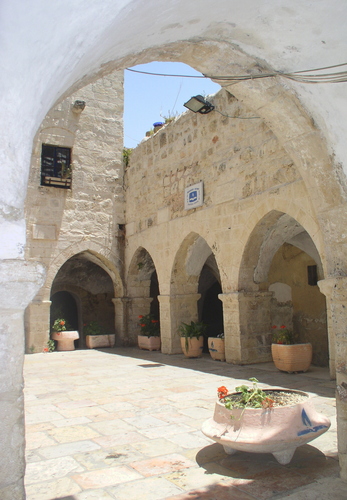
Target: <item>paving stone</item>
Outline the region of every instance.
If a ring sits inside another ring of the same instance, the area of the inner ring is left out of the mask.
[[[178,454],[172,454],[168,455],[145,460],[134,462],[129,465],[145,476],[152,476],[166,473],[168,472],[181,470],[187,468],[197,466],[194,462],[189,460],[182,455]]]
[[[170,497],[170,496],[179,494],[183,491],[180,488],[163,478],[155,478],[151,477],[145,479],[109,488],[109,490],[114,496],[118,500],[158,500]]]
[[[63,477],[71,473],[83,471],[83,469],[78,462],[77,462],[71,457],[62,457],[53,459],[45,460],[38,462],[28,463],[26,469],[25,483],[27,484],[40,483],[47,480],[54,478],[58,478]]]
[[[139,473],[134,470],[132,470],[125,466],[119,466],[115,467],[111,467],[99,470],[96,470],[72,476],[72,479],[78,483],[83,489],[89,489],[102,488],[116,484],[131,481],[138,479],[142,477]]]
[[[68,498],[74,499],[79,497],[75,495],[82,491],[81,490],[80,486],[74,481],[69,477],[64,477],[54,481],[50,481],[28,485],[25,487],[26,493],[26,500],[50,500]]]
[[[65,444],[61,444],[53,446],[49,446],[45,448],[40,448],[39,452],[41,456],[42,456],[48,459],[75,455],[76,453],[87,452],[93,450],[100,449],[100,446],[96,443],[92,441],[88,440],[78,441],[70,442]]]

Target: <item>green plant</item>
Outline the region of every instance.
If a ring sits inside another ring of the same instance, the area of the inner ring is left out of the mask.
[[[53,352],[55,349],[55,344],[54,340],[50,339],[51,340],[48,340],[47,344],[48,352]]]
[[[291,329],[290,331],[285,325],[281,325],[279,329],[276,325],[273,325],[272,328],[274,330],[272,336],[272,343],[278,344],[282,344],[291,345],[295,343],[295,338],[293,333]]]
[[[207,325],[202,322],[197,322],[191,321],[191,323],[189,324],[182,322],[178,329],[179,333],[181,337],[185,338],[185,347],[186,351],[188,351],[189,345],[189,339],[193,338],[197,338],[198,339],[206,334],[206,331]]]
[[[56,332],[66,331],[71,329],[70,326],[66,320],[62,318],[59,318],[55,320],[52,326],[52,330]]]
[[[132,153],[133,149],[132,148],[128,148],[124,147],[123,150],[123,162],[126,168],[127,167],[128,167],[130,161],[130,157]]]
[[[108,334],[102,326],[96,321],[91,321],[89,324],[85,325],[84,326],[84,331],[85,335],[106,335]]]
[[[253,377],[249,379],[252,383],[251,387],[244,385],[239,386],[235,388],[235,393],[229,394],[225,386],[222,386],[217,389],[219,401],[224,404],[227,409],[233,409],[237,408],[241,409],[250,408],[268,408],[273,406],[274,401],[262,390],[257,386],[258,380]]]
[[[139,318],[139,324],[141,331],[141,335],[149,337],[158,336],[160,335],[160,331],[159,320],[156,319],[153,315],[149,314],[145,315],[140,315]]]

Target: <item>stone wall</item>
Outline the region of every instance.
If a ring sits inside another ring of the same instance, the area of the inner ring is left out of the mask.
[[[121,276],[119,262],[122,257],[123,247],[120,227],[124,222],[123,163],[122,159],[123,139],[123,73],[119,72],[103,78],[84,88],[56,106],[48,113],[38,132],[34,143],[26,204],[27,224],[27,242],[26,255],[27,259],[41,262],[49,270],[46,282],[28,308],[26,314],[27,350],[40,351],[48,338],[49,326],[47,315],[51,290],[52,282],[61,265],[78,252],[82,246],[84,253],[90,250],[101,258],[106,270],[111,262]],[[41,148],[42,144],[72,147],[72,189],[64,189],[40,185],[41,163]],[[85,109],[80,113],[74,112],[72,105],[77,100],[86,101]]]

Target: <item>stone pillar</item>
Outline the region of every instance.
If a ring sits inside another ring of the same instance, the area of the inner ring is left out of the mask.
[[[271,360],[270,346],[270,339],[271,335],[270,326],[270,308],[272,292],[234,292],[230,293],[217,295],[223,303],[223,311],[226,355],[226,361],[235,364],[242,364],[264,362]]]
[[[26,353],[42,352],[44,347],[46,346],[50,336],[50,311],[51,301],[33,301],[28,306],[25,312],[25,337]]]
[[[43,283],[44,277],[44,270],[41,265],[17,260],[2,260],[0,264],[0,312],[1,316],[0,331],[0,413],[1,417],[0,436],[1,449],[0,458],[0,500],[21,500],[25,498],[24,483],[25,462],[24,457],[24,409],[23,386],[24,334],[24,311]]]
[[[326,297],[327,315],[328,344],[329,346],[329,363],[330,375],[331,379],[336,379],[336,371],[335,348],[335,330],[336,322],[332,318],[332,309],[334,309],[333,299],[333,294],[336,282],[336,278],[329,278],[324,280],[318,281],[318,285],[321,292]]]
[[[226,362],[236,364],[242,364],[242,352],[241,339],[240,322],[239,299],[239,292],[234,292],[230,293],[217,295],[223,304],[223,317],[224,325],[225,347]]]
[[[125,297],[119,298],[113,298],[112,301],[114,305],[115,311],[115,321],[114,321],[116,337],[116,346],[123,346],[127,344],[127,326],[126,322],[128,305],[129,305],[130,299]]]
[[[150,305],[153,299],[154,298],[148,297],[132,297],[130,298],[126,298],[127,310],[127,330],[128,336],[127,340],[130,345],[137,345],[137,337],[140,332],[139,323],[139,315],[146,315],[150,313]]]
[[[188,323],[198,320],[198,313],[197,302],[201,296],[200,294],[184,294],[175,296],[163,295],[157,296],[160,304],[160,320],[162,352],[166,354],[173,354],[182,352],[178,330],[179,325],[183,322]]]
[[[336,399],[337,421],[338,448],[341,478],[347,482],[347,277],[338,277],[334,278],[330,278],[317,282],[321,291],[327,298],[329,345],[329,349],[332,349],[335,359],[331,361],[331,366],[335,366],[337,386]]]

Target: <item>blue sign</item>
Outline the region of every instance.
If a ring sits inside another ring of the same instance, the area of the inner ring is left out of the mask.
[[[185,189],[185,208],[186,210],[198,207],[202,205],[203,203],[203,182],[200,182],[196,184]]]

